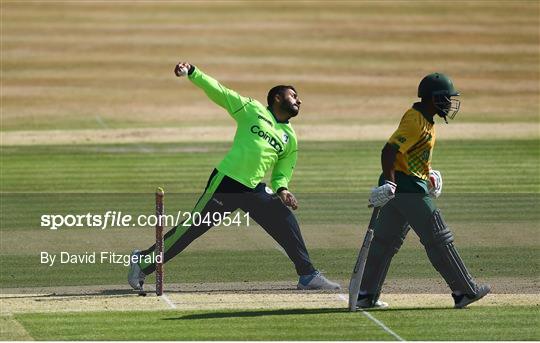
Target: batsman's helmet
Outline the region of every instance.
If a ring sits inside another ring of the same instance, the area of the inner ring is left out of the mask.
[[[452,99],[451,97],[460,95],[458,91],[455,88],[451,79],[443,73],[433,73],[424,77],[420,83],[418,89],[418,97],[425,99],[432,99],[435,106],[439,111],[439,115],[446,119],[447,116],[453,119],[459,110],[460,102],[458,99]]]

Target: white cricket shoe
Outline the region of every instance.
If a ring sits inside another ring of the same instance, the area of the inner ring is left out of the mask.
[[[342,287],[337,283],[331,281],[324,277],[320,272],[316,270],[312,274],[308,275],[304,275],[300,276],[299,281],[297,285],[297,289],[304,290],[338,290]]]
[[[373,302],[372,298],[368,296],[364,297],[361,297],[357,302],[356,306],[360,309],[383,309],[388,308],[389,304],[385,302],[380,300]]]
[[[140,256],[141,251],[136,249],[132,252],[130,260],[130,268],[128,274],[128,282],[133,289],[142,291],[144,282],[146,276],[141,269],[138,263],[133,263],[134,258],[132,257],[135,255]],[[136,261],[140,260],[137,257]]]

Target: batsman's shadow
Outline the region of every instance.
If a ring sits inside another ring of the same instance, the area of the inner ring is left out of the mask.
[[[190,320],[211,319],[234,318],[256,317],[290,315],[313,315],[331,313],[349,313],[354,316],[354,313],[345,308],[318,308],[314,309],[286,309],[264,310],[218,312],[214,312],[191,314],[184,315],[179,317],[167,318],[161,320]],[[384,312],[397,312],[426,311],[439,311],[441,310],[456,311],[450,307],[440,307],[431,307],[397,308],[380,310],[369,310],[365,311],[374,314]],[[357,311],[356,314],[361,314],[361,311]]]
[[[453,308],[448,306],[443,306],[423,307],[417,306],[419,307],[396,307],[380,309],[374,308],[370,309],[358,310],[354,313],[362,314],[360,313],[368,313],[374,315],[385,313],[414,312],[419,311],[424,312],[445,310],[446,311],[457,311]]]
[[[234,318],[257,317],[291,315],[312,315],[330,313],[336,313],[347,312],[347,309],[341,308],[319,308],[317,309],[289,309],[267,310],[240,311],[234,312],[229,311],[227,312],[215,312],[192,314],[171,318],[165,318],[162,320],[190,320],[211,319]]]

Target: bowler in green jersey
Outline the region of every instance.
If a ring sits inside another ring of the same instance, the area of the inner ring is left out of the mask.
[[[209,99],[227,111],[236,122],[237,128],[232,147],[210,176],[204,192],[192,211],[203,217],[209,215],[212,219],[214,214],[225,215],[239,209],[249,214],[284,250],[294,265],[299,278],[297,289],[339,289],[340,285],[325,278],[312,264],[297,221],[291,210],[297,209],[298,203],[295,197],[288,188],[297,159],[298,146],[296,135],[289,120],[298,115],[302,103],[295,88],[287,85],[278,85],[269,91],[267,97],[267,106],[252,98],[242,96],[226,87],[191,64],[183,62],[175,65],[174,72],[177,77],[186,77],[196,86],[206,93]],[[181,252],[194,240],[213,227],[213,223],[205,222],[193,222],[189,220],[171,229],[164,235],[164,263]],[[140,255],[132,259],[141,262],[132,264],[128,276],[128,280],[133,289],[142,290],[145,276],[154,272],[156,267],[155,263],[144,262],[142,257],[154,254],[155,245],[143,251],[134,250],[133,255]],[[265,175],[271,170],[271,188],[261,182]]]

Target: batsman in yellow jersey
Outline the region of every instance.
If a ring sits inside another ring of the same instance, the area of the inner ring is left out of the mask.
[[[358,308],[387,307],[387,304],[379,300],[380,292],[392,259],[401,246],[410,227],[414,230],[419,237],[432,264],[445,280],[452,292],[456,308],[462,308],[486,295],[490,290],[489,285],[478,285],[471,276],[453,244],[454,237],[432,199],[440,196],[442,188],[442,178],[440,172],[431,169],[431,161],[435,140],[434,116],[438,115],[448,123],[447,117],[454,118],[459,109],[460,102],[456,98],[459,94],[449,77],[440,73],[433,73],[425,77],[419,84],[418,92],[421,102],[417,102],[404,114],[398,127],[383,148],[381,158],[383,171],[379,181],[379,187],[374,188],[369,199],[370,206],[380,209],[374,228],[374,236],[369,252],[357,302]]]

